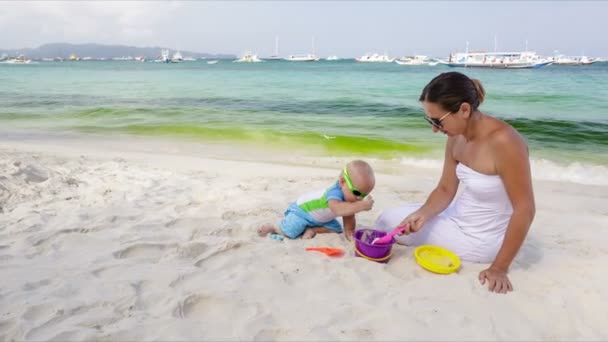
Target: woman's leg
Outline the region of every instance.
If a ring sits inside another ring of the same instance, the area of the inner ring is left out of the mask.
[[[466,257],[471,255],[475,248],[471,240],[449,216],[445,210],[444,212],[433,218],[427,221],[420,231],[410,234],[395,237],[398,243],[410,246],[431,245],[436,245],[449,249],[458,255],[466,259],[477,259]],[[376,222],[375,229],[388,232],[394,229],[408,215],[418,209],[421,205],[406,205],[401,207],[391,208],[384,211],[378,218]],[[479,260],[469,260],[473,262]]]

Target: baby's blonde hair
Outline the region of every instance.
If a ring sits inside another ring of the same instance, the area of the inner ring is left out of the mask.
[[[375,185],[375,174],[371,166],[366,162],[362,160],[354,160],[345,165],[350,175],[357,175],[361,178],[365,179],[369,182],[372,189]]]

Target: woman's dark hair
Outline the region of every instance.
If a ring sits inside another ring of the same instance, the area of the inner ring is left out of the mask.
[[[483,102],[485,95],[485,91],[479,80],[475,79],[471,79],[467,76],[458,72],[446,72],[437,76],[428,83],[423,90],[418,101],[425,101],[438,104],[445,109],[456,113],[460,109],[460,105],[465,102],[469,103],[473,111],[477,110],[478,106]]]

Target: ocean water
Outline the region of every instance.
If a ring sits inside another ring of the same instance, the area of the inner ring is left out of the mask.
[[[351,60],[332,62],[303,63],[276,61],[248,64],[223,60],[213,66],[201,61],[170,64],[111,61],[52,62],[25,65],[0,64],[0,125],[11,130],[32,129],[55,132],[70,131],[111,135],[116,133],[209,141],[229,141],[334,156],[359,156],[397,160],[402,163],[441,167],[446,136],[434,133],[422,118],[423,111],[417,99],[423,87],[440,72],[459,71],[481,80],[488,94],[480,110],[509,122],[524,136],[529,145],[535,177],[591,184],[608,184],[608,62],[589,66],[556,66],[527,70],[494,70],[451,68],[443,66],[401,66],[396,64],[357,63]]]

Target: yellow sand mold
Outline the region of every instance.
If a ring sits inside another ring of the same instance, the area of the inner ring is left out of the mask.
[[[432,272],[440,274],[449,274],[457,271],[460,267],[461,263],[459,257],[449,250],[442,247],[429,245],[424,245],[416,248],[414,252],[414,255],[418,264],[422,267]]]

